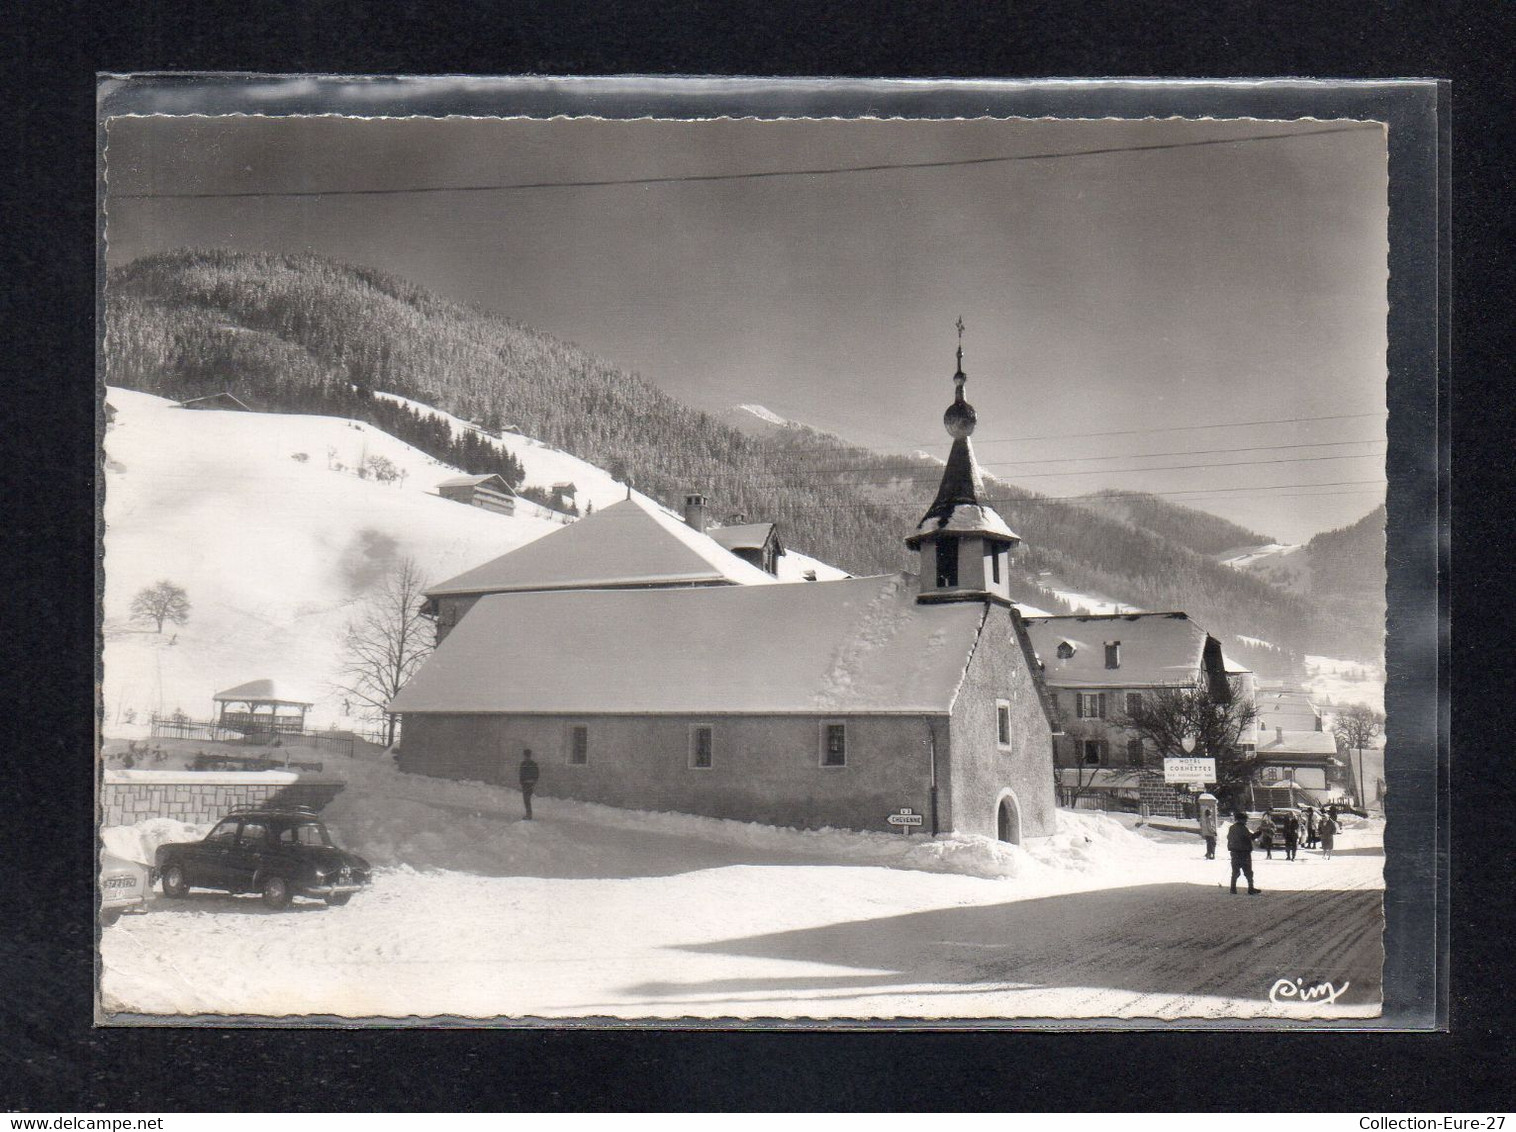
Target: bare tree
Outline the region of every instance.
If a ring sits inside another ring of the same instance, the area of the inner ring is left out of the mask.
[[[191,607],[185,590],[168,580],[160,580],[154,585],[145,587],[136,594],[131,603],[130,612],[132,619],[155,622],[157,632],[161,634],[165,622],[182,625],[187,622]]]
[[[342,679],[334,686],[345,695],[370,709],[373,717],[383,719],[386,745],[392,745],[395,738],[395,716],[386,709],[390,700],[399,693],[433,648],[433,627],[423,615],[425,581],[415,562],[408,557],[399,561],[360,615],[348,625],[344,641]]]
[[[1363,771],[1363,751],[1383,732],[1384,716],[1366,705],[1352,704],[1336,713],[1333,730],[1339,749],[1345,753],[1350,750],[1356,751],[1358,756],[1356,779],[1359,806],[1367,806],[1369,802]]]
[[[1117,724],[1143,739],[1149,765],[1160,767],[1162,758],[1191,755],[1216,759],[1218,799],[1225,805],[1236,805],[1259,772],[1256,752],[1244,752],[1240,740],[1257,719],[1257,705],[1245,694],[1240,680],[1229,680],[1225,699],[1207,686],[1171,687],[1143,693],[1139,701],[1134,700]],[[1192,752],[1185,749],[1185,739],[1194,739]]]

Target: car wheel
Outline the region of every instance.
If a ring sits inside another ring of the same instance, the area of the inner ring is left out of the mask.
[[[168,866],[162,874],[162,886],[164,894],[169,897],[178,898],[184,897],[189,891],[189,886],[186,875],[182,866],[176,863]]]
[[[353,893],[333,893],[326,897],[326,903],[331,906],[343,906],[349,903],[352,897]]]
[[[276,875],[270,875],[263,882],[261,889],[262,900],[270,908],[276,910],[282,910],[290,904],[292,897],[292,893],[288,882],[284,877]]]

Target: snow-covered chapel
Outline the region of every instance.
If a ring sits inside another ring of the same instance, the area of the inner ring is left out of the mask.
[[[511,784],[524,749],[542,764],[538,793],[613,805],[791,826],[891,831],[890,815],[919,814],[922,832],[969,832],[1012,841],[1053,833],[1055,807],[1051,708],[1025,627],[1010,598],[1009,555],[1020,541],[989,502],[971,444],[977,416],[967,401],[960,345],[954,399],[943,419],[953,443],[936,498],[905,541],[919,556],[920,572],[782,585],[702,533],[638,500],[628,499],[436,587],[430,594],[439,622],[439,647],[389,707],[404,716],[399,765],[408,772]]]

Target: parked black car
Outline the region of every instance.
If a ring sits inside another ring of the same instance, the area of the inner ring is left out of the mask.
[[[322,822],[312,811],[300,809],[258,809],[235,812],[223,818],[201,842],[161,844],[156,853],[156,867],[165,896],[182,897],[193,887],[220,889],[233,893],[257,892],[270,908],[283,909],[296,894],[321,899],[332,905],[344,905],[371,880],[368,862],[335,846]]]

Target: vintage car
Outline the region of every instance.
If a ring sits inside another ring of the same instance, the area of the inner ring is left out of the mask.
[[[199,842],[161,844],[156,853],[156,866],[165,896],[182,898],[193,887],[217,889],[233,893],[259,893],[269,908],[284,909],[296,895],[326,900],[329,905],[344,905],[370,881],[370,866],[365,860],[334,845],[323,822],[310,809],[268,809],[243,810],[227,815]]]
[[[152,882],[152,872],[148,865],[119,856],[106,848],[100,851],[100,918],[102,925],[110,926],[126,911],[141,907],[146,901]]]

